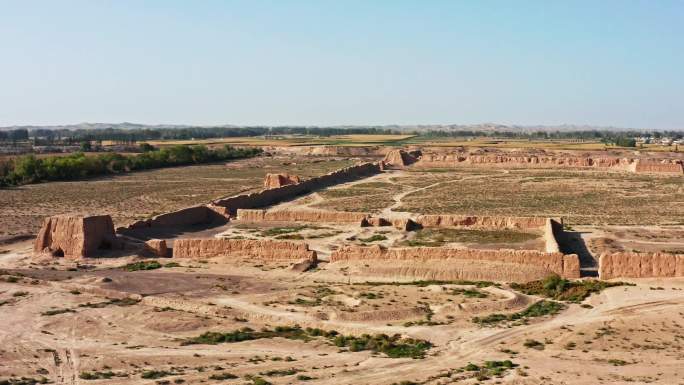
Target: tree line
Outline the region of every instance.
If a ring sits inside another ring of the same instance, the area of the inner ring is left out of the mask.
[[[104,153],[88,156],[81,152],[74,153],[66,156],[54,156],[38,158],[33,155],[27,155],[0,162],[0,187],[12,186],[51,181],[61,181],[83,179],[112,174],[174,166],[205,163],[251,157],[258,155],[263,151],[258,148],[236,148],[229,146],[215,149],[211,149],[204,146],[193,146],[181,145],[163,148],[157,150],[148,145],[143,148],[146,152],[134,155],[124,155],[116,153]]]
[[[199,127],[177,128],[137,128],[129,129],[115,128],[93,129],[34,129],[26,132],[26,136],[34,139],[36,144],[49,145],[55,144],[76,145],[85,141],[111,141],[128,144],[153,140],[176,140],[205,139],[235,137],[249,137],[271,135],[303,135],[324,136],[358,134],[398,134],[398,131],[376,128],[347,128],[305,127],[268,127],[256,126],[254,127]]]

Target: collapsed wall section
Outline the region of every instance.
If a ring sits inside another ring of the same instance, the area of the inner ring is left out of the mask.
[[[565,255],[559,252],[549,253],[530,250],[478,250],[422,247],[410,248],[392,248],[386,249],[379,246],[364,247],[360,246],[347,246],[333,252],[330,258],[330,262],[361,260],[378,260],[407,261],[419,262],[422,268],[428,268],[430,261],[436,261],[432,268],[440,270],[449,266],[449,260],[465,260],[473,262],[496,262],[520,265],[521,269],[528,265],[542,270],[549,274],[554,273],[566,278],[580,278],[580,267],[577,255]],[[492,272],[492,279],[498,279],[496,268]]]
[[[266,240],[219,239],[209,238],[211,239],[178,239],[174,241],[173,250],[173,258],[187,258],[196,259],[218,257],[250,257],[256,260],[302,260],[317,261],[316,252],[309,249],[307,244],[286,241]]]
[[[684,277],[684,254],[654,253],[641,253],[620,252],[616,253],[605,253],[600,256],[599,265],[599,279],[625,278],[673,277]]]

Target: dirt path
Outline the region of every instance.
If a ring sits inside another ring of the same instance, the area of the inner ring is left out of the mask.
[[[394,203],[381,211],[380,216],[387,218],[406,218],[414,214],[410,212],[396,210],[402,205],[402,199],[408,195],[440,186],[440,185],[461,182],[468,180],[487,178],[494,176],[492,175],[473,175],[451,180],[437,182],[426,186],[415,188],[397,193],[392,196]],[[386,181],[392,184],[399,185],[399,183],[392,181],[389,176]],[[508,170],[500,170],[504,173],[508,173]],[[392,176],[396,176],[396,174],[389,174]],[[399,172],[403,174],[405,172],[401,171]]]

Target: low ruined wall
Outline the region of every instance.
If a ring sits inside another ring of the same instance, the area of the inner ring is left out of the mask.
[[[626,278],[670,277],[684,277],[684,254],[652,253],[639,253],[620,252],[616,253],[606,253],[601,255],[599,263],[599,279]]]
[[[667,173],[684,174],[684,166],[680,160],[671,160],[624,158],[606,156],[602,157],[534,155],[517,155],[495,154],[479,155],[457,154],[428,153],[422,155],[420,159],[415,163],[415,167],[432,168],[447,168],[468,165],[478,166],[477,165],[517,167],[561,168],[565,167],[574,168],[595,168],[634,172]]]
[[[421,247],[411,248],[395,248],[385,249],[378,246],[363,247],[359,246],[347,246],[333,252],[330,258],[330,262],[357,260],[381,260],[416,261],[425,262],[431,260],[463,260],[483,262],[494,262],[511,263],[521,265],[529,265],[541,268],[549,273],[554,273],[567,278],[579,278],[579,259],[575,254],[565,255],[561,253],[548,253],[530,250],[484,250],[462,249]],[[447,267],[449,263],[438,262],[434,268],[438,269]],[[497,271],[493,271],[494,276]]]
[[[665,163],[652,161],[641,161],[641,160],[636,163],[635,171],[638,173],[663,173],[684,174],[684,167],[681,163],[669,162]]]
[[[463,165],[482,165],[495,166],[499,165],[529,167],[589,167],[617,169],[627,171],[632,167],[635,161],[634,159],[613,157],[583,157],[561,156],[516,155],[505,155],[501,154],[481,155],[451,154],[423,154],[421,158],[415,163],[416,167],[453,167]]]
[[[238,209],[243,209],[263,207],[275,204],[315,190],[373,175],[382,171],[382,163],[379,162],[375,163],[364,163],[357,165],[348,167],[317,177],[306,180],[299,183],[265,190],[249,194],[245,194],[216,200],[212,204],[228,208],[231,214],[235,215]]]
[[[209,238],[211,239],[178,239],[174,241],[173,250],[173,258],[189,258],[196,259],[218,257],[250,257],[256,260],[309,260],[314,261],[317,259],[316,252],[309,249],[307,244],[286,241],[264,240],[218,239]]]
[[[155,227],[184,226],[215,222],[225,222],[228,218],[228,213],[222,213],[223,208],[210,205],[198,205],[158,215],[146,220],[137,221],[127,226],[127,230],[133,229]]]
[[[310,156],[332,156],[355,157],[380,157],[385,155],[385,154],[392,149],[384,146],[323,146],[318,145],[314,146],[270,146],[262,147],[265,151],[280,154],[307,155]]]
[[[546,224],[548,218],[540,217],[507,217],[485,216],[449,215],[421,215],[415,221],[423,227],[464,227],[477,228],[500,229],[538,229],[543,228]]]
[[[244,194],[216,200],[206,205],[198,205],[158,215],[150,219],[137,221],[119,230],[125,231],[145,228],[175,226],[183,226],[216,222],[221,223],[227,221],[230,215],[236,215],[237,209],[263,207],[278,203],[312,191],[318,189],[376,174],[382,171],[382,162],[365,163],[340,169],[321,176],[309,179],[296,184],[291,184],[275,188],[265,189],[259,192]]]
[[[341,223],[360,223],[369,216],[368,214],[359,212],[344,212],[322,211],[298,210],[284,210],[272,211],[256,209],[237,209],[237,216],[239,220],[252,221],[256,222],[267,221],[296,222],[318,222]]]

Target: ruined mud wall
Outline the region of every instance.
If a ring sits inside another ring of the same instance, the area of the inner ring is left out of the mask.
[[[149,219],[137,221],[123,228],[117,229],[121,231],[132,230],[142,228],[158,227],[177,226],[183,226],[214,222],[219,223],[226,223],[228,215],[224,212],[222,207],[215,207],[211,205],[198,205],[166,213],[155,216]]]
[[[565,167],[572,168],[593,168],[635,172],[671,173],[684,174],[684,167],[680,160],[664,159],[647,159],[625,158],[606,156],[601,157],[579,156],[525,155],[515,155],[497,154],[477,155],[461,153],[452,154],[438,153],[424,153],[416,163],[414,167],[433,168],[447,168],[468,165],[477,166],[477,165],[518,167],[561,168]]]
[[[384,146],[268,146],[266,147],[262,147],[264,151],[279,154],[307,155],[308,156],[332,156],[355,157],[381,157],[392,149]]]
[[[158,215],[149,219],[138,221],[116,230],[124,232],[142,228],[146,228],[174,226],[182,226],[211,223],[225,223],[231,215],[235,215],[240,208],[248,208],[263,207],[278,203],[315,190],[333,185],[350,181],[377,174],[382,171],[382,162],[365,163],[340,169],[321,176],[309,179],[296,184],[291,184],[275,188],[266,189],[259,192],[218,199],[206,205],[198,205]]]
[[[338,262],[339,267],[346,267],[352,279],[358,282],[381,279],[387,279],[393,281],[399,279],[422,280],[442,280],[446,281],[457,280],[479,280],[523,283],[548,277],[552,272],[540,266],[532,265],[524,265],[504,262],[478,261],[474,263],[470,260],[449,259],[451,260],[414,261],[394,260],[390,263],[386,260],[364,260],[363,264],[351,262]]]
[[[421,215],[414,221],[424,227],[463,227],[476,228],[499,229],[542,229],[546,224],[548,218],[540,217],[513,217],[481,216],[453,215],[446,214],[444,215],[439,214],[435,215]]]
[[[70,259],[75,259],[95,256],[99,248],[112,248],[118,244],[114,230],[112,219],[109,215],[89,216],[60,215],[46,218],[37,236],[34,245],[34,252],[47,252]]]
[[[548,253],[530,250],[478,250],[422,247],[410,248],[393,248],[385,249],[378,246],[363,247],[359,246],[347,246],[333,252],[330,257],[331,262],[358,260],[384,260],[405,261],[420,262],[424,269],[428,266],[426,262],[434,259],[436,263],[433,268],[438,269],[446,268],[449,260],[463,260],[483,262],[494,262],[509,263],[540,268],[548,273],[554,273],[567,278],[580,278],[578,255],[564,255],[560,253]],[[497,272],[495,268],[492,272],[492,277],[496,277]]]
[[[561,156],[519,155],[503,155],[501,154],[493,155],[441,154],[424,154],[415,165],[417,167],[454,167],[462,165],[514,166],[529,167],[588,167],[616,169],[626,171],[632,171],[636,160],[628,158],[608,157],[583,157]]]
[[[666,162],[646,161],[638,160],[635,167],[635,172],[640,173],[663,173],[684,174],[684,166],[679,162]]]
[[[252,221],[256,222],[267,221],[296,222],[318,222],[341,223],[360,223],[369,216],[367,213],[357,212],[309,211],[311,210],[284,210],[272,211],[256,209],[237,209],[237,216],[239,220]]]
[[[671,277],[684,277],[684,254],[654,253],[641,253],[620,252],[616,253],[606,253],[601,255],[599,263],[599,279],[625,278]]]
[[[217,206],[227,207],[232,216],[236,214],[238,209],[242,209],[263,207],[275,204],[315,190],[342,183],[377,174],[382,171],[382,162],[364,163],[357,165],[344,168],[321,176],[308,179],[296,184],[288,185],[276,188],[263,190],[259,192],[249,194],[245,194],[217,200],[211,203]]]
[[[173,250],[173,258],[191,258],[196,259],[216,257],[250,257],[256,260],[309,260],[314,261],[317,259],[315,251],[310,250],[306,244],[286,241],[262,240],[220,239],[178,239],[174,241]]]

